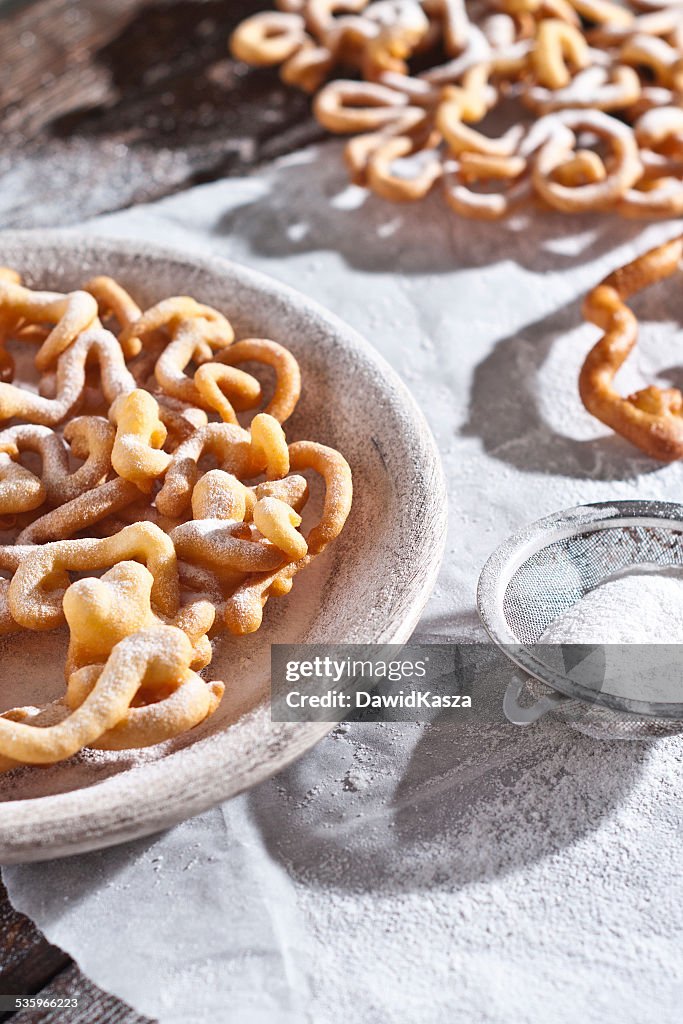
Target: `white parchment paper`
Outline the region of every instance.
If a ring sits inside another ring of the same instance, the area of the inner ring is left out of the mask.
[[[678,1021],[681,1002],[683,741],[676,737],[649,743],[596,742],[550,720],[529,728],[343,724],[300,762],[250,793],[155,838],[76,858],[2,870],[12,900],[97,983],[161,1022],[428,1024],[448,1022],[507,1024],[642,1024],[643,1020]],[[87,230],[151,239],[199,252],[211,251],[249,263],[313,296],[360,330],[401,373],[427,415],[441,450],[450,487],[450,538],[443,570],[418,632],[450,638],[476,629],[474,594],[479,570],[491,550],[511,531],[544,514],[584,501],[635,497],[682,498],[683,467],[648,461],[588,416],[577,397],[577,370],[598,332],[580,319],[579,298],[609,270],[675,232],[677,225],[623,223],[610,218],[539,215],[502,226],[455,220],[438,198],[416,207],[393,207],[347,185],[336,143],[280,162],[249,179],[231,179],[88,224]],[[667,311],[677,308],[675,283],[637,299],[637,312],[649,322],[639,351],[619,379],[626,390],[663,379],[680,382],[680,334]]]

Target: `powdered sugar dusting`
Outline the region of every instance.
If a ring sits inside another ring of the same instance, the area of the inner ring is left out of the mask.
[[[636,569],[632,575],[606,582],[587,594],[549,627],[540,639],[539,643],[558,644],[672,644],[683,643],[683,578],[639,573]]]

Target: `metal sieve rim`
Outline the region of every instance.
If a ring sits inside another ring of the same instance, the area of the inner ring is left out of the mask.
[[[519,567],[536,552],[566,537],[577,536],[616,526],[646,525],[669,528],[683,533],[683,504],[642,499],[592,503],[572,507],[541,518],[509,536],[488,558],[479,576],[476,601],[479,617],[490,638],[511,661],[530,675],[568,697],[581,700],[614,710],[651,718],[683,719],[683,703],[653,703],[594,691],[556,671],[539,659],[528,646],[522,643],[509,626],[504,611],[504,599],[508,584]]]

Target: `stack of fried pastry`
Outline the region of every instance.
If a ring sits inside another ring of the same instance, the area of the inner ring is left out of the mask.
[[[0,768],[57,762],[88,746],[107,750],[151,746],[195,727],[218,707],[224,683],[205,681],[199,674],[211,661],[211,638],[222,629],[240,635],[258,630],[268,597],[288,594],[297,575],[339,535],[351,508],[351,469],[338,451],[308,439],[288,444],[282,426],[297,405],[301,384],[298,362],[283,345],[260,337],[235,341],[233,327],[221,313],[186,296],[167,298],[143,311],[121,285],[109,277],[96,277],[71,294],[34,290],[22,284],[17,272],[0,268],[0,518],[0,632],[41,631],[69,625],[65,696],[47,706],[16,708],[0,716]],[[307,471],[321,476],[325,490],[319,522],[303,533],[301,513],[309,495]],[[34,380],[15,384],[15,367],[33,347]],[[265,408],[260,367],[275,381]]]
[[[627,217],[672,217],[683,213],[683,16],[680,4],[657,0],[376,0],[278,0],[278,10],[258,13],[237,27],[230,42],[235,56],[255,66],[280,65],[283,80],[315,94],[314,111],[321,124],[333,132],[351,135],[345,153],[352,180],[391,200],[419,200],[440,181],[448,205],[464,217],[501,219],[530,199],[563,212],[612,211]]]

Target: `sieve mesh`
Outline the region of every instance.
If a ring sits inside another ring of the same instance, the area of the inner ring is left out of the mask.
[[[683,505],[653,501],[620,501],[580,506],[557,513],[529,526],[503,543],[489,559],[480,576],[477,601],[479,614],[488,632],[515,664],[531,673],[523,690],[527,698],[538,699],[558,690],[573,696],[549,713],[577,729],[597,738],[639,739],[669,734],[683,729],[682,705],[651,704],[644,714],[646,701],[614,700],[614,695],[579,693],[567,675],[548,672],[538,659],[529,661],[523,652],[532,648],[555,620],[596,587],[635,569],[683,568]]]
[[[508,625],[519,641],[525,644],[535,643],[551,623],[589,592],[612,576],[637,566],[683,567],[683,532],[661,527],[625,525],[606,528],[562,538],[540,549],[523,562],[512,576],[505,591],[503,606]]]
[[[622,739],[635,741],[657,738],[682,732],[683,726],[680,722],[667,719],[643,717],[635,714],[616,711],[576,699],[569,699],[564,703],[559,705],[547,715],[557,719],[576,731],[595,739],[605,740]],[[542,700],[552,690],[547,685],[532,677],[527,677],[521,697],[522,702]]]

